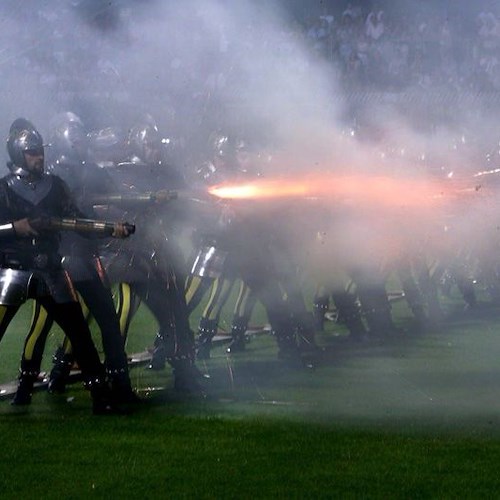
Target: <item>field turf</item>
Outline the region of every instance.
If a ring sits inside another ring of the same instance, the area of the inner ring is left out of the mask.
[[[133,369],[130,377],[145,401],[136,412],[129,416],[92,417],[89,396],[77,382],[63,396],[36,393],[29,408],[13,408],[7,400],[0,401],[0,497],[21,499],[132,498],[491,498],[499,497],[500,425],[500,309],[483,300],[478,311],[462,311],[463,303],[456,297],[446,302],[447,319],[423,334],[416,331],[403,302],[394,304],[394,315],[405,333],[387,342],[349,343],[342,327],[331,322],[317,340],[326,350],[314,369],[297,370],[286,367],[276,359],[276,345],[271,335],[255,335],[244,354],[228,358],[222,345],[215,348],[212,359],[198,365],[210,378],[205,381],[208,397],[202,400],[182,398],[174,393],[170,369],[152,373],[141,366]],[[3,382],[14,378],[31,308],[25,306],[7,332],[0,350],[0,375]],[[152,343],[156,327],[147,310],[142,309],[133,324],[127,351],[139,352]],[[50,355],[61,334],[53,333],[43,366],[50,367]]]

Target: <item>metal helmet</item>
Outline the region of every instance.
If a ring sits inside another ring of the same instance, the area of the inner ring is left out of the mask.
[[[218,133],[211,136],[210,140],[213,153],[215,157],[225,158],[233,155],[232,142],[230,136],[222,133]]]
[[[10,159],[7,165],[10,171],[16,175],[25,176],[30,174],[27,168],[27,164],[24,154],[28,151],[38,151],[43,150],[44,145],[42,136],[31,122],[23,118],[17,118],[12,124],[9,131],[9,135],[7,139],[7,149]]]
[[[161,161],[161,157],[162,139],[155,121],[149,114],[142,121],[130,129],[129,133],[128,142],[130,152],[141,160],[146,163],[157,163]]]
[[[71,112],[65,112],[55,116],[52,121],[51,128],[50,143],[53,148],[55,156],[54,160],[63,163],[68,163],[75,164],[86,162],[88,154],[89,140],[85,127],[81,119],[75,114]]]
[[[225,133],[216,133],[211,136],[209,140],[211,144],[212,151],[215,158],[218,158],[231,160],[235,160],[239,152],[245,151],[249,148],[246,142],[243,138],[237,136],[224,134]]]
[[[121,128],[113,126],[109,126],[96,131],[90,132],[89,137],[90,151],[93,161],[99,165],[104,167],[115,166],[126,158],[128,154],[127,135]]]

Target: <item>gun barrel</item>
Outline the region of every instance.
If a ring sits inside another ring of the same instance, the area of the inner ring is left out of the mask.
[[[78,218],[57,218],[51,217],[48,222],[48,226],[50,229],[62,231],[74,231],[82,233],[90,233],[98,235],[110,235],[114,232],[116,223],[107,221]],[[131,235],[135,232],[135,225],[127,223],[123,223],[123,224]]]
[[[115,194],[108,194],[92,196],[90,201],[95,205],[140,205],[166,201],[177,199],[178,195],[177,191],[173,190],[161,190],[157,192]]]

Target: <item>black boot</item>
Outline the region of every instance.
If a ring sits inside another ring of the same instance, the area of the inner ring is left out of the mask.
[[[152,356],[148,369],[156,371],[160,371],[165,369],[166,363],[166,352],[164,336],[161,332],[158,332],[155,339],[153,353],[152,351]]]
[[[338,312],[338,322],[344,324],[347,328],[349,332],[349,339],[358,342],[366,340],[367,336],[367,331],[362,319],[361,312],[358,301],[357,301],[355,296],[346,292],[341,292],[332,295]]]
[[[476,309],[478,304],[477,299],[472,280],[466,278],[462,278],[457,280],[457,284],[460,291],[466,304],[465,310],[472,310]]]
[[[278,346],[278,358],[283,361],[287,364],[294,368],[303,366],[303,361],[301,356],[299,347],[297,343],[294,335],[278,331],[275,331],[275,334]]]
[[[329,296],[323,297],[324,296],[315,298],[313,305],[313,310],[314,326],[317,331],[323,331],[324,329],[325,314],[328,312],[329,306]]]
[[[365,315],[369,328],[369,335],[374,338],[382,340],[386,340],[400,336],[402,332],[397,328],[392,319],[390,312],[390,310],[384,309],[376,310],[378,309],[365,311]]]
[[[64,393],[66,389],[66,386],[72,366],[73,366],[74,358],[72,354],[67,354],[63,347],[59,347],[53,357],[53,367],[50,373],[49,378],[48,391],[51,393]]]
[[[241,352],[245,350],[246,339],[245,335],[247,328],[247,321],[245,320],[237,319],[233,321],[231,329],[231,333],[232,339],[226,350],[227,353]]]
[[[123,369],[109,370],[107,372],[111,387],[111,398],[114,403],[121,405],[126,405],[139,403],[141,400],[133,390],[127,368],[121,368]]]
[[[301,324],[296,327],[296,337],[298,340],[298,345],[300,352],[307,355],[311,355],[318,354],[322,352],[322,348],[320,348],[316,342],[315,337],[315,332],[312,326],[312,322],[306,322],[306,324]]]
[[[97,378],[92,380],[87,380],[85,384],[86,388],[90,390],[92,401],[92,411],[94,415],[122,415],[130,413],[130,411],[120,406],[115,402],[113,400],[112,393],[109,387],[102,378]]]
[[[173,369],[174,381],[174,388],[176,392],[185,395],[206,397],[200,382],[200,373],[192,361],[186,358],[176,358],[174,359],[170,359],[169,361]]]
[[[34,385],[38,377],[38,372],[34,372],[22,371],[19,376],[18,387],[14,396],[11,402],[12,405],[19,406],[23,406],[31,404],[32,396]]]
[[[389,302],[385,288],[381,286],[364,289],[358,289],[360,299],[364,315],[368,325],[370,336],[380,339],[385,339],[398,337],[401,333],[395,325],[392,318],[391,310],[391,306]]]
[[[345,318],[344,321],[349,331],[349,339],[350,339],[356,342],[362,342],[368,340],[368,332],[363,322],[360,314],[351,317]]]
[[[198,359],[210,359],[210,354],[211,346],[213,337],[216,335],[218,323],[217,320],[212,320],[205,318],[201,318],[198,331],[198,337],[196,345],[196,355]]]
[[[349,311],[343,319],[344,322],[349,332],[349,338],[356,342],[362,342],[367,340],[368,336],[368,332],[362,320],[361,312],[358,307],[357,309]]]
[[[414,317],[416,321],[417,330],[420,332],[425,332],[428,328],[430,324],[430,320],[425,311],[422,305],[415,305],[411,307]]]

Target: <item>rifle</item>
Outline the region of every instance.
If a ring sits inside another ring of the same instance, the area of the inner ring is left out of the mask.
[[[178,192],[174,190],[161,190],[156,192],[133,193],[121,194],[111,194],[95,195],[90,198],[90,202],[94,205],[139,205],[156,203],[160,203],[176,199],[178,198]]]
[[[83,233],[105,236],[111,236],[115,230],[117,223],[108,221],[79,218],[70,218],[48,217],[42,217],[30,220],[30,224],[35,230],[58,231],[73,231]],[[134,233],[136,228],[134,224],[124,222],[121,223],[130,235]]]

